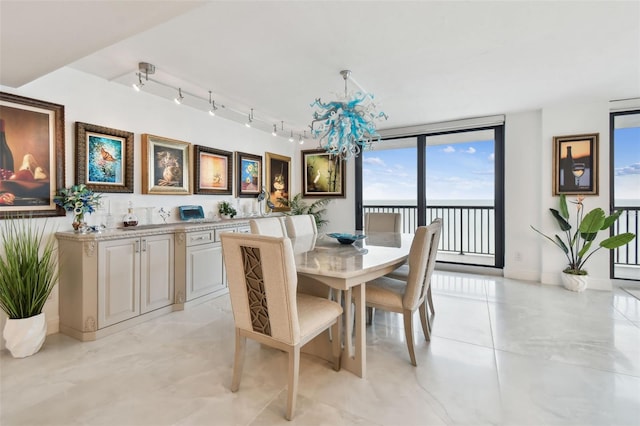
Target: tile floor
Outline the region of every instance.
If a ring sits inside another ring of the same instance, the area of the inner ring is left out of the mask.
[[[623,291],[573,293],[560,288],[500,278],[437,271],[433,282],[436,315],[431,343],[424,342],[416,328],[418,368],[410,366],[400,316],[378,311],[367,333],[368,377],[363,380],[346,371],[335,372],[324,362],[306,355],[301,363],[298,405],[293,423],[283,419],[286,390],[286,355],[249,342],[240,392],[229,392],[233,354],[233,321],[227,296],[180,312],[176,312],[94,342],[83,343],[59,334],[49,336],[41,352],[29,358],[17,360],[4,351],[1,356],[0,424],[4,426],[23,425],[250,425],[283,424],[318,425],[640,425],[640,301]]]

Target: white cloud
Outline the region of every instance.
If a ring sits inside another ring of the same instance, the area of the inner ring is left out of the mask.
[[[384,161],[381,158],[377,157],[370,157],[366,158],[363,158],[363,163],[384,167],[386,166]]]
[[[616,168],[615,173],[616,176],[631,175],[640,174],[640,163],[636,163],[620,168]]]
[[[465,152],[469,154],[474,154],[476,151],[476,149],[472,147],[469,147]]]
[[[447,146],[447,147],[443,149],[443,152],[447,153],[451,153],[455,152],[455,148],[451,146]]]
[[[491,161],[495,161],[495,153],[491,153],[488,157],[488,160]]]

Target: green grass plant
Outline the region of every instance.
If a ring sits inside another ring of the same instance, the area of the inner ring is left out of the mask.
[[[46,220],[40,229],[32,217],[13,217],[4,220],[0,226],[3,252],[0,252],[0,308],[6,312],[10,319],[26,318],[40,314],[47,300],[57,281],[57,261],[55,241],[53,233],[45,237]]]

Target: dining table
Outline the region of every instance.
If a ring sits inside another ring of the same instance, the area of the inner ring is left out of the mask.
[[[350,244],[342,244],[326,234],[303,236],[292,238],[297,273],[310,278],[342,294],[343,308],[343,348],[341,358],[341,367],[365,379],[366,374],[366,283],[391,272],[406,262],[414,234],[384,232],[370,232],[365,237]]]

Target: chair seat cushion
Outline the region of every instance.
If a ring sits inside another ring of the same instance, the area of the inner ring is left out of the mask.
[[[368,305],[398,312],[402,312],[403,308],[403,298],[406,286],[406,282],[401,280],[393,279],[385,276],[366,283],[366,301]]]
[[[401,280],[405,280],[408,278],[409,272],[409,266],[410,265],[406,264],[399,267],[390,273],[385,276],[387,277]]]
[[[312,336],[327,328],[327,325],[331,323],[342,314],[342,308],[338,303],[322,298],[305,294],[297,293],[297,306],[301,340],[305,340],[305,337]]]

